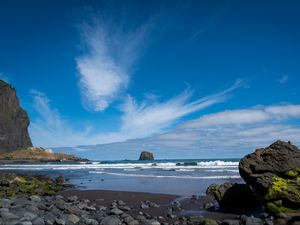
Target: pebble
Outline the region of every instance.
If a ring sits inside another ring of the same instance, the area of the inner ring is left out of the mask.
[[[57,218],[55,220],[55,224],[58,225],[65,225],[66,223],[63,219]]]
[[[33,195],[29,197],[30,200],[34,202],[41,202],[41,198],[40,197],[36,195]]]
[[[264,225],[273,225],[273,218],[268,215],[261,215],[262,219],[254,217],[241,216],[231,220],[217,221],[210,219],[206,219],[201,216],[176,216],[177,212],[181,207],[180,201],[175,201],[171,204],[167,215],[163,216],[154,216],[150,214],[148,210],[142,210],[134,215],[135,211],[124,202],[120,200],[113,201],[110,209],[104,206],[92,204],[88,199],[80,199],[76,196],[72,196],[65,199],[61,196],[41,196],[33,195],[28,197],[22,197],[20,196],[8,199],[0,199],[0,225],[4,219],[4,224],[17,225],[15,224],[24,225],[141,225],[188,225],[192,224],[211,225]],[[151,201],[141,201],[141,208],[156,208],[161,206]]]
[[[117,208],[112,208],[114,209],[110,210],[110,213],[115,215],[119,215],[123,214],[123,211]]]
[[[8,212],[1,212],[0,214],[1,218],[2,218],[6,220],[18,219],[19,217],[16,215],[12,213]]]
[[[71,196],[66,199],[70,202],[75,202],[79,199],[78,198],[77,196]]]
[[[45,225],[44,219],[40,218],[42,217],[39,217],[35,218],[32,222],[33,225]]]
[[[72,224],[75,224],[79,222],[80,220],[81,219],[77,216],[73,214],[69,214],[71,215],[68,215],[67,221]]]
[[[108,216],[104,218],[103,218],[100,224],[103,225],[117,225],[121,224],[121,222],[119,218],[115,216]]]

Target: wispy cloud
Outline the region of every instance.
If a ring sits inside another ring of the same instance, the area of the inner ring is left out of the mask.
[[[143,24],[132,29],[124,30],[124,26],[113,21],[99,16],[94,16],[90,22],[87,22],[80,26],[80,30],[83,44],[85,48],[85,52],[80,56],[76,58],[77,67],[80,77],[79,82],[79,86],[82,94],[84,107],[94,111],[103,111],[127,88],[130,80],[130,74],[144,44],[151,26],[151,22]]]
[[[300,129],[299,125],[300,115],[299,116],[300,105],[290,105],[257,106],[245,109],[229,110],[202,116],[196,120],[187,122],[167,132],[153,135],[149,137],[104,145],[90,146],[82,147],[87,151],[86,154],[91,154],[96,158],[109,150],[112,154],[106,158],[113,157],[117,159],[121,159],[125,157],[134,159],[138,157],[138,153],[143,149],[151,150],[155,154],[156,158],[200,158],[241,157],[257,148],[266,146],[279,139],[284,140],[289,140],[296,145],[300,145]]]
[[[122,132],[129,134],[131,134],[136,137],[141,137],[148,136],[157,132],[161,132],[175,123],[179,119],[185,116],[203,109],[215,104],[225,101],[228,97],[229,93],[242,85],[242,80],[238,80],[229,88],[216,94],[207,96],[194,101],[190,101],[192,94],[191,90],[187,90],[175,97],[166,101],[162,102],[152,101],[154,102],[145,101],[141,103],[136,102],[133,98],[129,96],[125,104],[123,105],[122,110],[124,114],[122,118],[123,122],[121,129]]]
[[[79,132],[71,128],[70,124],[61,116],[58,110],[50,106],[50,101],[47,96],[43,93],[36,90],[32,90],[31,93],[33,97],[33,106],[38,115],[37,119],[31,121],[29,129],[30,135],[34,145],[46,147],[65,146],[74,146],[74,142],[76,139],[79,144],[83,142],[87,132]]]
[[[268,106],[266,107],[260,106],[248,109],[233,110],[229,110],[213,114],[203,116],[196,120],[190,121],[181,126],[183,128],[199,128],[219,126],[234,125],[255,124],[270,121],[274,122],[283,120],[296,118],[300,118],[300,105],[275,105],[273,106]]]
[[[278,83],[282,84],[286,83],[289,77],[288,75],[283,75],[279,80],[278,78]]]
[[[124,141],[130,139],[134,139],[148,137],[154,134],[162,133],[175,124],[183,117],[208,107],[226,100],[231,92],[240,86],[243,82],[239,80],[230,87],[220,92],[202,98],[191,102],[192,91],[187,90],[171,99],[160,102],[155,98],[149,98],[141,103],[138,103],[130,96],[121,108],[122,112],[122,123],[119,130],[112,132],[100,133],[92,127],[83,128],[83,130],[79,131],[73,128],[70,122],[63,118],[57,109],[51,107],[50,101],[46,95],[37,91],[32,91],[34,102],[34,107],[39,116],[30,124],[30,133],[34,144],[46,147],[73,146],[87,144],[103,144]]]

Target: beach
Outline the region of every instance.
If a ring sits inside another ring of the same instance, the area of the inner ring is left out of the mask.
[[[62,175],[79,190],[105,190],[152,193],[177,195],[183,197],[189,197],[193,195],[198,195],[205,196],[207,187],[212,183],[220,184],[226,182],[243,182],[238,172],[238,159],[178,159],[176,160],[163,160],[145,161],[143,162],[134,160],[106,161],[95,161],[88,163],[75,163],[64,162],[24,164],[4,164],[0,165],[0,171],[7,171],[30,172],[46,174],[53,178]]]

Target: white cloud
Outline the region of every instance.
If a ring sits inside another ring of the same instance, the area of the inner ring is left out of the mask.
[[[128,134],[133,136],[133,138],[142,137],[148,136],[155,133],[160,132],[169,127],[173,124],[179,119],[185,116],[203,109],[215,104],[225,101],[228,97],[228,93],[239,87],[243,83],[240,79],[236,83],[229,88],[223,91],[216,94],[204,97],[195,101],[189,101],[192,94],[188,89],[181,94],[175,97],[164,102],[159,102],[155,101],[153,102],[145,101],[139,104],[133,98],[129,96],[125,104],[123,105],[122,110],[124,114],[122,118],[123,123],[121,129],[121,131]]]
[[[80,131],[73,128],[70,122],[69,122],[61,116],[57,109],[51,107],[50,102],[46,95],[37,91],[32,91],[34,99],[34,107],[39,116],[30,124],[30,133],[34,144],[46,147],[71,146],[93,144],[103,144],[115,142],[125,141],[129,139],[148,137],[154,134],[163,132],[163,131],[176,123],[180,119],[185,116],[213,105],[224,101],[228,98],[228,94],[240,86],[243,81],[238,81],[233,85],[227,89],[218,93],[193,101],[190,100],[192,92],[187,90],[175,97],[163,102],[158,102],[156,98],[151,97],[139,104],[130,96],[121,108],[123,114],[120,129],[114,132],[99,133],[93,129],[93,127],[84,128]]]
[[[40,92],[36,90],[32,90],[34,102],[33,106],[38,115],[37,119],[31,121],[29,129],[30,134],[33,144],[37,146],[49,147],[64,146],[74,146],[75,139],[78,143],[83,143],[85,137],[87,132],[79,132],[72,129],[66,120],[64,120],[60,114],[57,109],[51,108],[50,101],[45,94]]]
[[[286,83],[289,77],[288,75],[283,75],[279,80],[278,78],[278,82],[281,84],[282,84]]]
[[[183,125],[183,128],[197,128],[214,126],[218,126],[234,124],[243,124],[250,123],[248,124],[255,123],[265,121],[269,119],[269,115],[265,112],[260,110],[250,109],[248,110],[230,110],[213,114],[209,115],[206,115],[202,117],[197,120],[191,121]]]
[[[241,157],[257,148],[267,146],[279,139],[287,141],[289,140],[296,145],[300,146],[300,132],[299,121],[300,117],[298,113],[299,105],[290,105],[257,106],[246,109],[228,110],[221,112],[205,115],[196,120],[187,122],[175,128],[168,132],[154,135],[149,137],[104,145],[90,146],[83,147],[90,153],[87,154],[93,154],[95,158],[110,150],[113,153],[106,158],[112,157],[119,159],[125,157],[134,159],[142,149],[147,149],[153,152],[157,158],[200,158]],[[117,152],[122,152],[122,154],[117,154]]]
[[[106,21],[98,16],[99,17],[94,17],[91,23],[82,25],[80,29],[81,29],[82,40],[86,50],[82,55],[76,58],[77,68],[80,77],[79,84],[83,99],[83,103],[86,108],[95,111],[103,111],[127,88],[130,80],[130,73],[135,62],[136,61],[144,43],[150,28],[150,23],[146,23],[132,30],[125,31],[122,27],[115,23]]]
[[[283,119],[292,117],[293,118],[300,118],[300,105],[280,105],[276,106],[271,106],[266,108],[265,111],[273,115],[274,116],[278,117]]]
[[[237,125],[259,123],[269,121],[274,121],[287,119],[294,118],[300,118],[300,105],[294,105],[288,104],[290,105],[276,105],[264,107],[263,106],[255,107],[248,109],[228,110],[212,114],[202,116],[198,119],[185,123],[181,128],[199,128],[216,126]]]

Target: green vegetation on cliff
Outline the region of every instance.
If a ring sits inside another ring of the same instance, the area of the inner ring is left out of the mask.
[[[83,159],[76,157],[75,156],[62,153],[53,153],[52,151],[43,149],[44,148],[33,147],[28,148],[4,153],[0,153],[0,160],[9,160],[16,161],[20,160],[38,161],[42,162],[57,161],[83,161]]]

